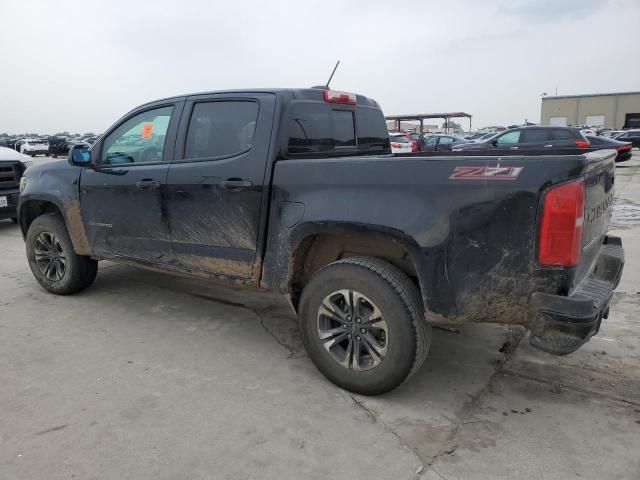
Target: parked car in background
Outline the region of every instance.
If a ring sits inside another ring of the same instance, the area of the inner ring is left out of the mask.
[[[595,150],[611,149],[615,149],[618,153],[615,159],[616,164],[631,159],[632,155],[632,144],[629,142],[623,142],[610,138],[599,136],[586,136],[587,139],[590,143],[591,148]]]
[[[412,153],[413,149],[411,141],[404,133],[391,133],[389,134],[391,145],[392,153]]]
[[[95,136],[82,137],[80,140],[89,144],[89,145],[93,145],[99,137],[100,136],[95,135]]]
[[[411,141],[412,148],[412,152],[418,152],[424,150],[424,136],[416,132],[405,132],[405,136]]]
[[[627,142],[631,142],[633,147],[640,147],[640,129],[632,129],[621,132],[613,137],[615,140]]]
[[[11,149],[16,150],[16,144],[19,139],[18,137],[8,137],[10,138],[5,138],[5,144],[4,146]]]
[[[435,151],[451,151],[453,146],[463,144],[469,143],[468,140],[462,137],[453,135],[431,135],[425,139],[425,144],[424,151],[430,152]]]
[[[45,140],[37,139],[23,139],[20,144],[20,148],[19,152],[26,155],[35,156],[40,154],[47,156],[49,147],[48,144]]]
[[[478,142],[471,142],[454,145],[453,150],[457,151],[476,150],[511,149],[511,150],[526,149],[585,149],[589,148],[590,144],[578,128],[568,127],[529,126],[512,129],[489,138]]]
[[[465,139],[469,141],[479,140],[483,138],[483,137],[488,134],[484,132],[476,132],[464,136]]]
[[[6,147],[0,147],[0,161],[15,161],[19,162],[23,165],[25,169],[33,165],[33,161],[30,156],[23,154],[18,152],[13,149]]]
[[[583,128],[582,127],[581,132],[584,136],[596,136],[596,131],[590,128]]]
[[[601,129],[603,130],[598,131],[597,136],[608,137],[613,137],[623,132],[622,130],[605,129]]]
[[[0,220],[11,219],[14,223],[17,222],[17,207],[19,199],[19,188],[20,180],[25,171],[33,164],[33,160],[29,156],[19,153],[13,149],[5,147],[0,147]]]
[[[50,136],[48,140],[48,155],[54,158],[64,155],[68,154],[68,148],[66,145],[68,141],[68,137],[56,136]]]
[[[62,137],[49,137],[49,156],[56,158],[60,156],[64,157],[68,156],[70,149],[75,146],[88,147],[92,146],[89,142],[73,139],[69,139]]]
[[[492,131],[494,132],[490,132],[484,133],[480,138],[473,140],[476,141],[481,141],[486,140],[493,137],[497,136],[500,132],[496,131]]]

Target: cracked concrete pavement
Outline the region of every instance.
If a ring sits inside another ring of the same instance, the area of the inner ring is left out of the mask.
[[[41,290],[27,269],[22,238],[13,223],[0,222],[0,420],[0,479],[209,479],[321,479],[331,477],[357,479],[473,479],[529,478],[640,479],[640,342],[640,272],[635,266],[640,258],[640,220],[626,209],[615,217],[612,232],[623,237],[628,262],[609,317],[599,334],[573,356],[555,357],[531,348],[523,330],[497,325],[464,325],[457,331],[434,329],[431,351],[422,369],[404,386],[380,398],[354,395],[335,387],[317,372],[303,350],[294,317],[284,299],[274,295],[235,289],[103,262],[95,285],[80,295],[59,298]],[[618,166],[617,195],[625,206],[640,206],[640,156],[636,153],[632,162]]]

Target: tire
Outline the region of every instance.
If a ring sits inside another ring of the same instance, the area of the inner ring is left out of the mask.
[[[330,381],[351,392],[367,395],[378,395],[391,391],[408,379],[418,370],[426,357],[429,347],[431,335],[431,327],[423,317],[420,296],[417,288],[407,275],[394,266],[377,258],[367,257],[350,257],[329,264],[314,274],[302,292],[298,312],[303,341],[310,358],[316,366]],[[326,315],[328,309],[323,305],[331,305],[332,315]],[[349,351],[359,351],[359,355],[352,354],[349,358]],[[370,322],[371,317],[378,319]],[[352,308],[346,308],[349,302]]]
[[[93,283],[97,274],[97,261],[85,256],[81,256],[76,254],[63,220],[56,214],[45,214],[36,218],[30,226],[26,238],[26,252],[29,265],[34,276],[42,287],[52,293],[60,295],[69,295],[82,291]],[[56,265],[47,271],[46,265],[52,263]],[[38,254],[39,261],[35,260]]]

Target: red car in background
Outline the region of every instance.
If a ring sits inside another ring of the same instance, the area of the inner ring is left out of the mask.
[[[423,136],[421,134],[414,132],[403,132],[404,135],[410,140],[412,148],[412,153],[418,152],[423,150],[424,140]]]

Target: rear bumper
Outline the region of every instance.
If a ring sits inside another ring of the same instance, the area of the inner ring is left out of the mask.
[[[615,160],[616,163],[630,160],[632,157],[632,152],[630,149],[629,151],[623,152],[619,152],[616,157]]]
[[[531,333],[530,342],[533,346],[553,354],[563,355],[574,352],[599,331],[601,320],[609,315],[609,304],[613,295],[613,290],[618,286],[624,266],[624,251],[620,237],[606,236],[592,273],[568,296],[539,293],[532,294],[529,305],[529,317]]]

